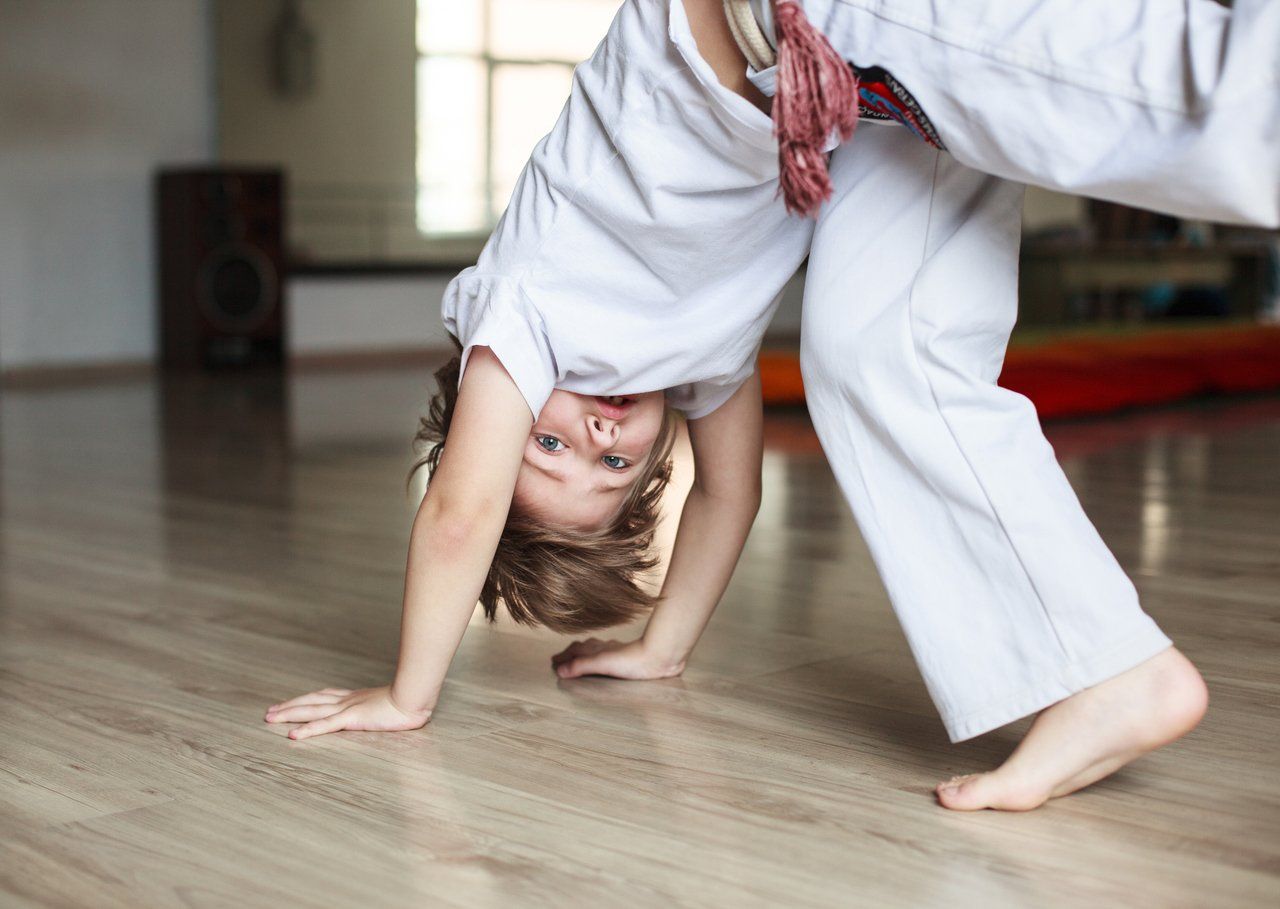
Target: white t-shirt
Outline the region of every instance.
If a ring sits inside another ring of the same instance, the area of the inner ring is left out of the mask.
[[[517,182],[508,206],[476,263],[451,280],[442,303],[443,324],[463,343],[463,371],[473,344],[490,346],[518,386],[536,419],[554,387],[584,394],[612,395],[666,390],[668,403],[696,419],[719,407],[753,373],[759,345],[786,283],[808,252],[814,221],[787,214],[778,192],[777,148],[769,116],[721,84],[697,50],[681,0],[626,0],[592,57],[576,68],[571,94],[551,132],[538,143]]]

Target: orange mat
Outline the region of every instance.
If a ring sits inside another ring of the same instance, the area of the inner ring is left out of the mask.
[[[1030,397],[1041,417],[1074,416],[1106,412],[1128,407],[1165,403],[1201,394],[1229,394],[1280,389],[1280,326],[1237,325],[1189,328],[1163,328],[1114,335],[1076,334],[1038,342],[1012,342],[998,384]],[[758,360],[765,402],[777,404],[801,404],[805,399],[798,354],[795,350],[763,350]]]

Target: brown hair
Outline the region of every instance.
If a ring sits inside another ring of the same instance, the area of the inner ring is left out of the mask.
[[[677,434],[676,415],[668,408],[651,451],[620,508],[604,527],[588,530],[548,525],[512,506],[479,597],[486,616],[492,623],[501,600],[514,620],[527,625],[543,625],[561,632],[575,633],[623,623],[654,607],[659,597],[646,591],[641,577],[659,562],[651,548],[663,493],[671,477],[671,453]],[[443,451],[458,394],[462,346],[453,338],[459,353],[433,374],[439,387],[421,421],[414,442],[420,458],[410,470],[410,476],[425,465],[433,476]]]

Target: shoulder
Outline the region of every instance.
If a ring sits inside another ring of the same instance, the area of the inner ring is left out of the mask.
[[[460,385],[472,354],[483,349],[482,357],[499,361],[523,395],[535,419],[551,393],[557,380],[556,361],[540,314],[521,292],[516,282],[505,276],[480,273],[472,266],[454,278],[447,289],[442,307],[443,324],[463,348],[458,380]]]

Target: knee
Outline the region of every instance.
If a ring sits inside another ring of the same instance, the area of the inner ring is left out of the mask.
[[[901,382],[904,371],[912,368],[909,336],[902,331],[891,330],[887,325],[834,318],[822,319],[806,317],[802,322],[800,350],[800,369],[806,389],[819,393],[833,390],[845,398],[859,399],[873,393],[876,388],[887,383]]]

